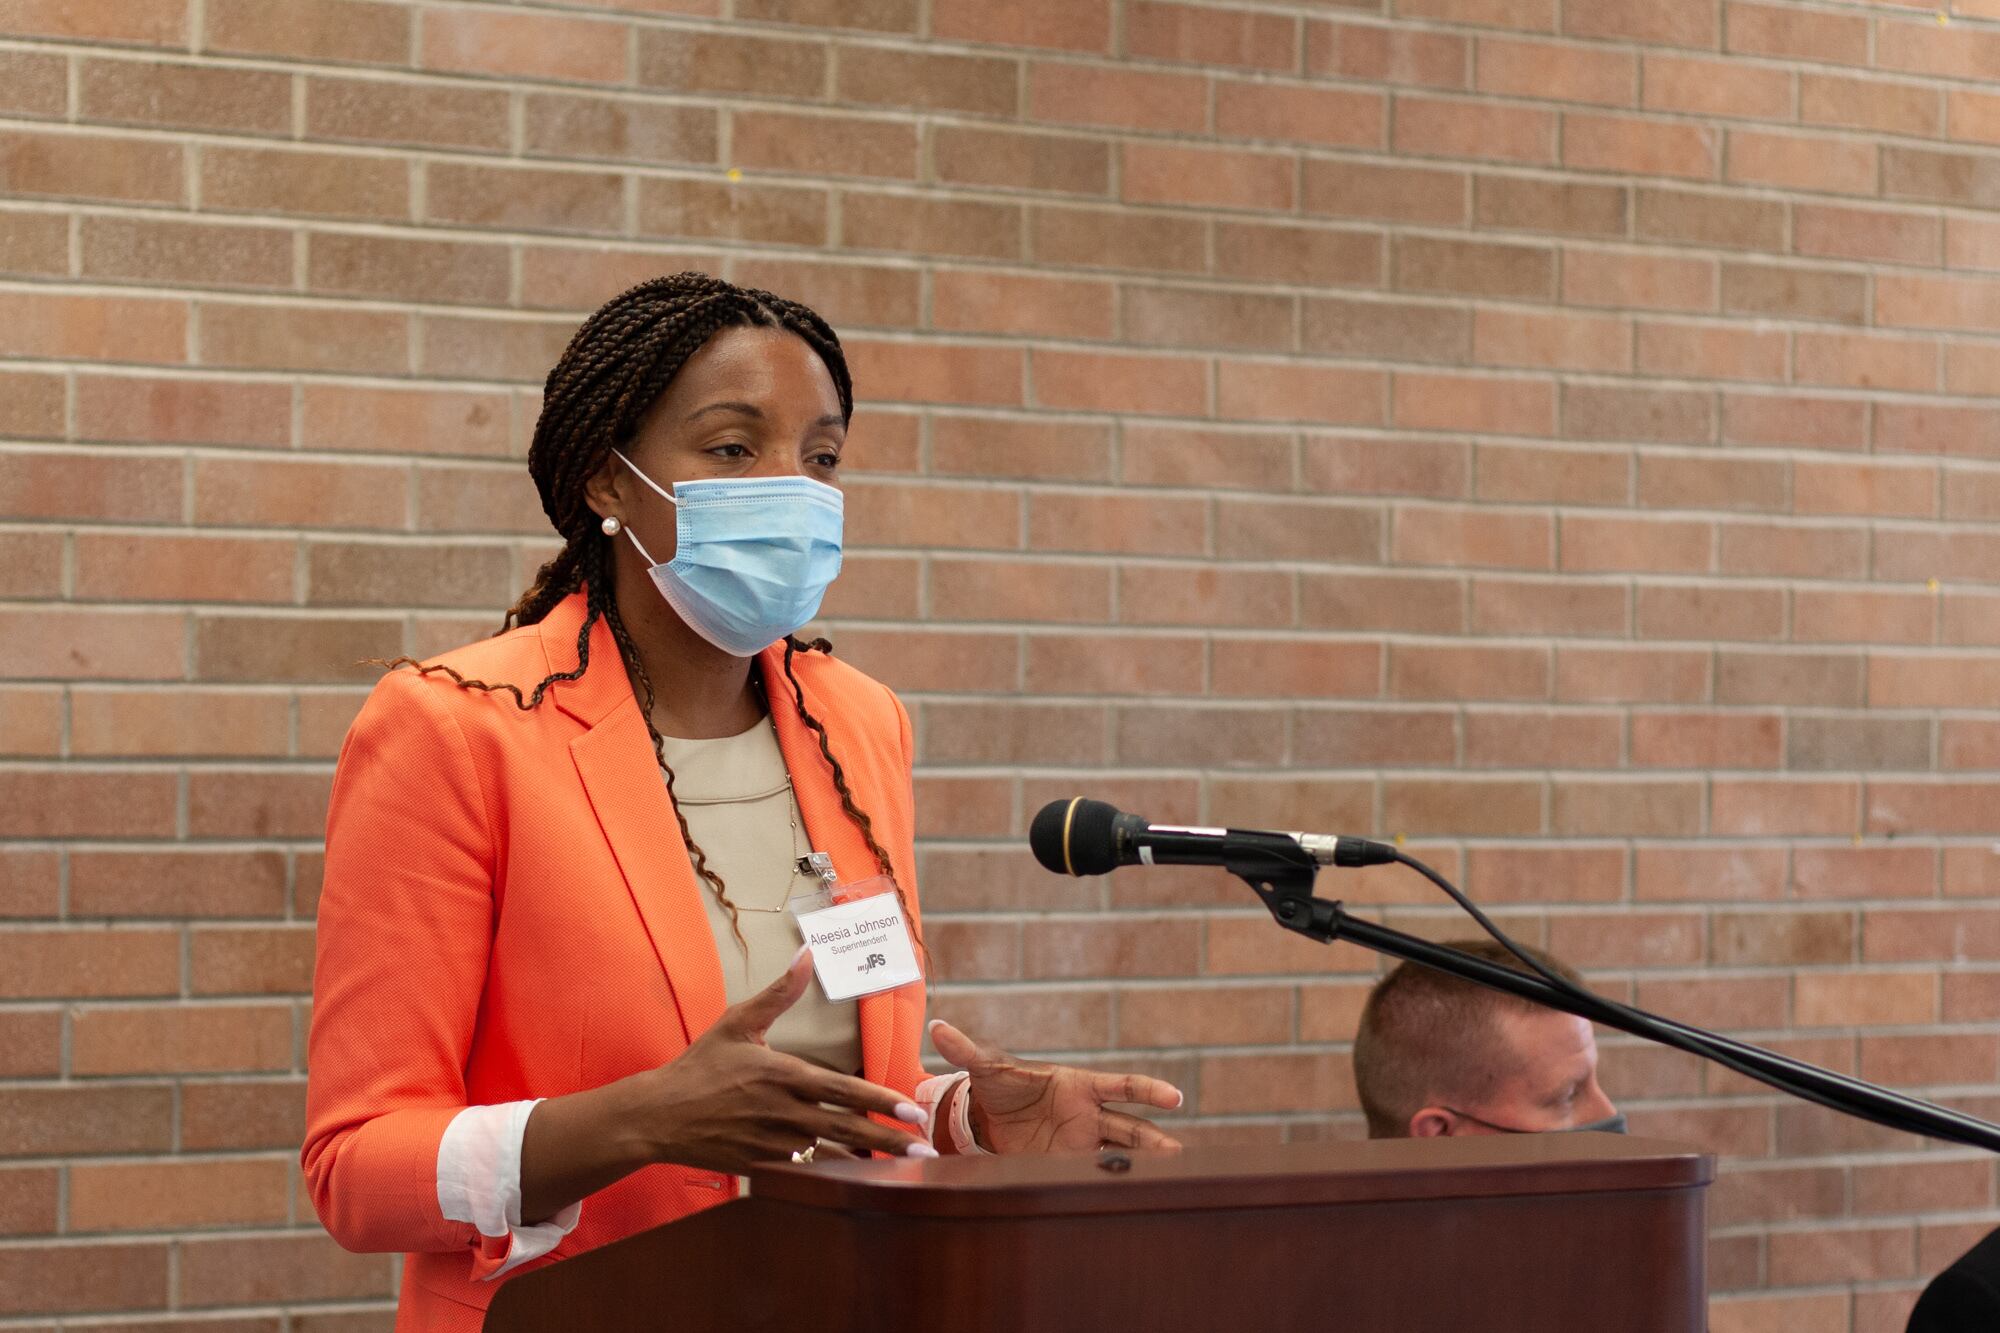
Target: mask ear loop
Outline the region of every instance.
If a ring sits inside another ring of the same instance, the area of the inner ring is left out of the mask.
[[[626,525],[623,530],[626,535],[631,538],[633,544],[650,567],[657,566],[658,562],[654,560],[635,534],[630,526]]]
[[[678,501],[671,492],[663,488],[644,473],[621,451],[614,447],[610,451],[637,477],[670,503],[678,507]],[[658,564],[639,540],[631,525],[628,523],[623,526],[623,531],[632,541],[635,547],[651,567]]]
[[[1498,1132],[1517,1135],[1538,1133],[1543,1131],[1526,1130],[1497,1124],[1445,1104],[1440,1104],[1441,1108],[1461,1118]]]

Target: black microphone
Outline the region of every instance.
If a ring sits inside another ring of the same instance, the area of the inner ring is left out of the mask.
[[[1028,837],[1037,862],[1051,872],[1076,876],[1101,875],[1123,865],[1148,864],[1228,865],[1233,855],[1274,851],[1305,852],[1315,864],[1350,868],[1394,862],[1399,857],[1394,847],[1367,839],[1345,836],[1151,824],[1139,816],[1123,813],[1107,803],[1079,797],[1049,802],[1033,819]]]

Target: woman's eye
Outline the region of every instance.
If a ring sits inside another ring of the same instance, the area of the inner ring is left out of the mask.
[[[831,470],[837,468],[841,462],[839,454],[829,451],[821,451],[811,456],[809,461],[816,466]]]
[[[747,457],[749,452],[743,444],[736,442],[727,442],[713,447],[708,451],[718,456],[733,459]]]

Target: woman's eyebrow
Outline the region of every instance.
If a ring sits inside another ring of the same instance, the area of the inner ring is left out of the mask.
[[[706,415],[719,412],[727,412],[762,420],[765,415],[761,409],[750,403],[730,400],[707,404],[688,415],[683,421],[692,422]],[[826,413],[811,423],[814,429],[830,426],[846,426],[844,418],[839,413]]]
[[[721,401],[708,404],[689,414],[685,420],[691,422],[707,414],[726,411],[761,419],[764,415],[760,409],[753,404],[737,401]]]

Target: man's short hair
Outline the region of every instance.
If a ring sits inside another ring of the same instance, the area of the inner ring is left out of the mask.
[[[1354,1076],[1371,1138],[1407,1137],[1412,1115],[1441,1098],[1478,1104],[1509,1071],[1501,1051],[1496,1013],[1542,1009],[1530,1000],[1487,988],[1413,962],[1401,963],[1373,988],[1363,1007],[1353,1053]],[[1522,972],[1530,970],[1495,940],[1477,939],[1444,942],[1446,947]],[[1524,951],[1565,979],[1581,984],[1578,974],[1544,952],[1524,946]]]

